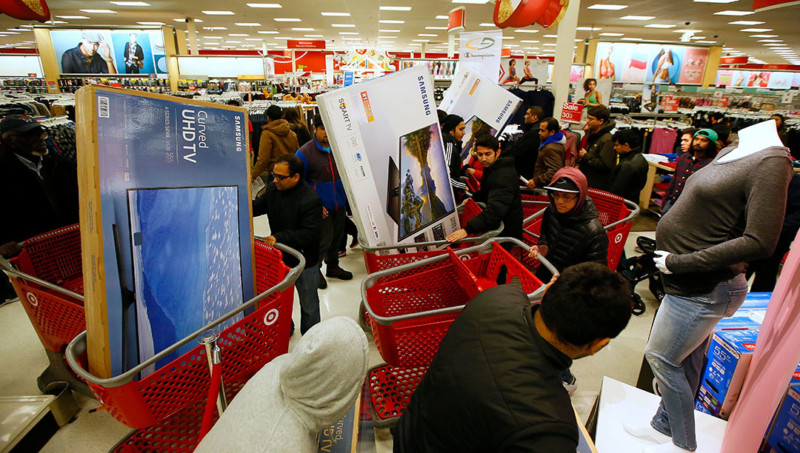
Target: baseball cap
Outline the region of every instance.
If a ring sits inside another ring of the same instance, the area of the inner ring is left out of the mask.
[[[703,136],[709,139],[712,143],[716,143],[718,139],[718,135],[714,130],[705,128],[707,129],[702,129],[698,131],[694,134],[694,137],[697,137],[699,135]]]
[[[562,177],[555,182],[550,185],[545,187],[546,190],[551,191],[555,191],[567,193],[574,193],[579,194],[580,192],[579,188],[573,181],[566,177]]]
[[[26,132],[38,128],[42,128],[41,124],[31,117],[27,115],[9,115],[0,120],[0,135],[13,131],[16,132]]]
[[[104,40],[101,34],[97,32],[86,31],[82,31],[81,38],[89,41],[98,43]]]

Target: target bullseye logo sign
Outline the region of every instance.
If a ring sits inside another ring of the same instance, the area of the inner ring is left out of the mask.
[[[26,294],[26,298],[31,306],[36,307],[38,306],[38,299],[33,293],[29,292]]]
[[[265,325],[269,326],[273,324],[277,321],[279,317],[279,313],[277,309],[270,309],[266,314],[263,321]]]
[[[623,235],[620,233],[618,233],[615,237],[615,244],[619,244],[623,239]]]

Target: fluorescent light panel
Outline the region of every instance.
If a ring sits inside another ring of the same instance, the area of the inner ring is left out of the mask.
[[[235,23],[235,25],[245,27],[259,27],[262,25],[259,23]]]
[[[661,24],[648,24],[644,26],[647,28],[653,28],[664,29],[675,28],[676,26],[677,25]]]
[[[339,12],[322,12],[321,14],[322,16],[333,17],[349,17],[351,13]]]
[[[86,16],[72,15],[68,15],[64,16],[55,16],[62,19],[75,20],[86,20],[90,19],[90,18]]]
[[[213,10],[209,11],[202,11],[203,14],[210,15],[235,15],[235,13],[231,11],[220,11]]]
[[[655,16],[645,16],[627,15],[629,16],[624,16],[619,19],[624,20],[645,21],[655,19]]]
[[[729,22],[729,24],[734,25],[748,25],[746,26],[753,25],[760,25],[766,23],[763,21],[747,21],[743,20],[741,21],[737,21]]]
[[[412,8],[408,6],[380,6],[379,9],[383,11],[411,11]]]
[[[540,30],[532,29],[515,29],[517,30],[513,30],[517,33],[538,33],[539,31]]]
[[[406,22],[402,20],[379,20],[379,23],[388,24],[403,24]]]
[[[281,8],[283,7],[279,4],[275,3],[247,3],[248,8],[249,7],[256,8]]]
[[[274,21],[279,22],[301,22],[301,19],[297,18],[273,18]]]
[[[276,31],[258,31],[259,34],[277,34],[280,32]]]
[[[117,12],[112,10],[106,9],[81,9],[80,11],[92,14],[117,14]]]
[[[589,6],[588,9],[605,10],[613,10],[615,11],[624,9],[628,7],[628,5],[606,4],[594,4],[596,5]]]
[[[774,29],[760,28],[750,28],[746,29],[739,30],[742,32],[751,33],[749,32],[756,33],[770,32]]]
[[[385,29],[379,29],[378,31],[381,33],[399,33],[400,31],[401,30]]]
[[[314,31],[314,28],[291,28],[292,31]]]
[[[752,11],[743,11],[729,10],[725,10],[723,11],[715,12],[714,15],[735,16],[745,16],[754,14],[754,12]]]
[[[148,21],[144,22],[137,22],[137,24],[142,25],[164,25],[164,23],[163,22],[159,22]]]
[[[120,6],[146,7],[152,6],[150,4],[142,1],[111,1],[110,3]]]
[[[625,34],[621,33],[615,33],[607,32],[605,33],[600,33],[600,36],[607,36],[611,37],[622,36]]]

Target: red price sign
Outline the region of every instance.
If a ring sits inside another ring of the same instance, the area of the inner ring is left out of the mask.
[[[729,107],[729,98],[727,97],[720,97],[717,103],[718,107],[722,107],[725,108]]]
[[[575,103],[565,102],[562,107],[561,120],[565,122],[580,123],[583,109],[584,109],[584,105]]]
[[[665,113],[673,113],[678,111],[679,105],[679,99],[669,96],[663,96],[662,99],[662,105]]]

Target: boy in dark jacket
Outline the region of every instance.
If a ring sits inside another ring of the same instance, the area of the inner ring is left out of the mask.
[[[614,148],[619,156],[619,161],[612,173],[609,191],[635,203],[639,204],[640,194],[646,183],[649,165],[641,153],[639,135],[630,129],[624,129],[614,133]]]
[[[462,228],[450,234],[446,239],[450,242],[456,241],[464,238],[471,234],[483,233],[499,226],[500,222],[504,223],[504,228],[500,235],[504,237],[510,237],[522,240],[522,227],[523,215],[518,178],[514,164],[514,160],[510,158],[500,158],[499,144],[497,139],[490,135],[478,136],[475,145],[476,153],[481,164],[485,168],[480,190],[473,195],[473,199],[478,202],[483,202],[487,205],[480,214],[474,217]]]
[[[585,126],[587,133],[584,146],[579,152],[580,159],[579,168],[587,178],[589,187],[608,191],[610,176],[616,164],[616,154],[614,149],[611,131],[616,127],[616,123],[610,119],[610,111],[602,104],[589,109]]]
[[[445,335],[426,373],[393,432],[395,453],[432,453],[525,452],[567,453],[576,451],[578,440],[577,424],[568,394],[561,385],[559,374],[576,359],[594,354],[622,331],[631,317],[631,289],[620,275],[597,263],[584,263],[565,270],[547,290],[541,304],[531,305],[523,291],[512,285],[501,285],[482,292],[469,302]]]

